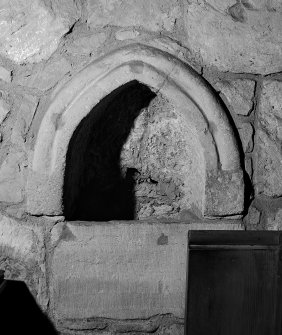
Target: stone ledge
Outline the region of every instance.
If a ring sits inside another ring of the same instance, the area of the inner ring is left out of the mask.
[[[154,315],[170,313],[180,318],[184,318],[187,259],[187,235],[189,230],[243,230],[241,224],[215,223],[193,223],[189,224],[179,223],[170,224],[154,223],[138,223],[134,222],[84,223],[60,223],[55,226],[52,231],[51,241],[54,249],[51,259],[50,287],[51,291],[51,306],[57,319],[79,319],[97,317],[103,317],[117,319],[124,319],[147,318]]]

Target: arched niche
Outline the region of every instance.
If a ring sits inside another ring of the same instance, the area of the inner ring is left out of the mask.
[[[37,215],[63,215],[62,201],[63,185],[67,150],[74,131],[95,105],[116,89],[132,81],[137,81],[148,86],[154,92],[159,92],[171,102],[183,117],[192,136],[191,141],[195,147],[195,151],[201,156],[199,169],[203,170],[201,177],[201,183],[198,207],[203,217],[235,216],[243,212],[244,193],[243,174],[240,165],[239,152],[232,128],[223,109],[203,79],[192,69],[170,54],[152,47],[136,44],[119,49],[96,60],[71,79],[65,86],[54,92],[49,105],[40,125],[36,139],[34,149],[30,156],[30,168],[27,186],[27,209],[29,213]]]

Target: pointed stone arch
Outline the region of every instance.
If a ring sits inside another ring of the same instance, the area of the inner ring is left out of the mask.
[[[204,170],[204,186],[202,194],[202,215],[210,217],[231,216],[242,213],[243,209],[244,192],[243,173],[240,166],[239,152],[233,130],[222,107],[204,80],[192,69],[170,54],[155,48],[138,44],[134,44],[114,51],[96,60],[76,75],[63,87],[53,93],[50,103],[42,120],[37,134],[34,148],[30,156],[30,168],[27,186],[27,211],[32,214],[59,215],[63,214],[62,203],[62,195],[65,160],[69,142],[74,131],[81,121],[97,103],[114,90],[134,79],[146,85],[155,92],[160,92],[177,106],[178,110],[184,115],[194,134],[203,158]]]

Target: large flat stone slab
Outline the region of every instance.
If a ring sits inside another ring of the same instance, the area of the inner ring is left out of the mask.
[[[147,318],[153,315],[171,313],[179,317],[184,318],[186,281],[188,231],[192,229],[241,230],[241,226],[237,223],[218,223],[206,224],[202,223],[188,224],[181,224],[141,223],[136,222],[126,223],[113,222],[107,223],[59,223],[52,229],[52,243],[54,250],[51,262],[51,304],[57,319],[82,319],[94,317],[101,317],[117,319],[124,319]]]

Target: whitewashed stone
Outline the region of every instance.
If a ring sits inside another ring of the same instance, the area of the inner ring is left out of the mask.
[[[249,153],[252,152],[254,144],[253,141],[253,137],[254,131],[253,127],[251,123],[243,123],[239,125],[238,124],[238,128],[242,144],[243,149],[245,153]]]
[[[261,73],[263,74],[277,72],[282,70],[281,26],[282,18],[282,5],[280,1],[274,0],[265,0],[257,1],[251,0],[238,3],[234,0],[193,0],[184,2],[185,11],[186,38],[182,42],[201,57],[204,65],[211,66],[215,66],[222,71]]]
[[[153,1],[139,0],[118,0],[106,1],[100,0],[96,1],[88,0],[87,3],[88,3],[87,7],[89,14],[87,22],[92,27],[96,27],[110,25],[125,27],[134,26],[141,26],[148,30],[155,31],[166,30],[171,32],[174,29],[176,21],[181,15],[181,8],[177,0],[157,0]]]
[[[19,153],[10,153],[2,164],[0,168],[0,201],[8,203],[20,203],[23,199],[23,194],[25,183],[23,172],[24,154],[19,152]]]
[[[66,59],[62,57],[63,58],[57,58],[52,61],[47,63],[41,70],[36,69],[31,75],[24,76],[15,78],[14,82],[19,85],[26,86],[31,88],[35,88],[40,90],[45,91],[51,88],[69,72],[71,71],[71,65]]]
[[[214,84],[215,88],[221,92],[221,96],[225,102],[227,102],[228,106],[237,114],[247,116],[251,111],[253,106],[253,102],[255,87],[255,82],[251,80],[245,79],[238,79],[233,81],[227,80],[223,80]]]
[[[57,49],[60,39],[68,30],[68,23],[61,18],[53,16],[40,0],[1,0],[0,5],[0,53],[17,63],[34,62],[39,62],[44,59],[48,59],[53,52]]]
[[[5,68],[1,66],[0,67],[0,79],[4,81],[9,83],[10,82],[11,82],[12,77],[11,72],[12,71],[8,70]]]
[[[3,122],[10,110],[10,109],[7,103],[2,99],[0,99],[0,125]]]
[[[256,179],[256,189],[257,193],[262,193],[266,195],[276,197],[282,195],[282,148],[281,150],[282,132],[282,83],[278,81],[265,81],[263,84],[260,102],[258,108],[259,129],[257,139],[257,147],[255,173]]]

